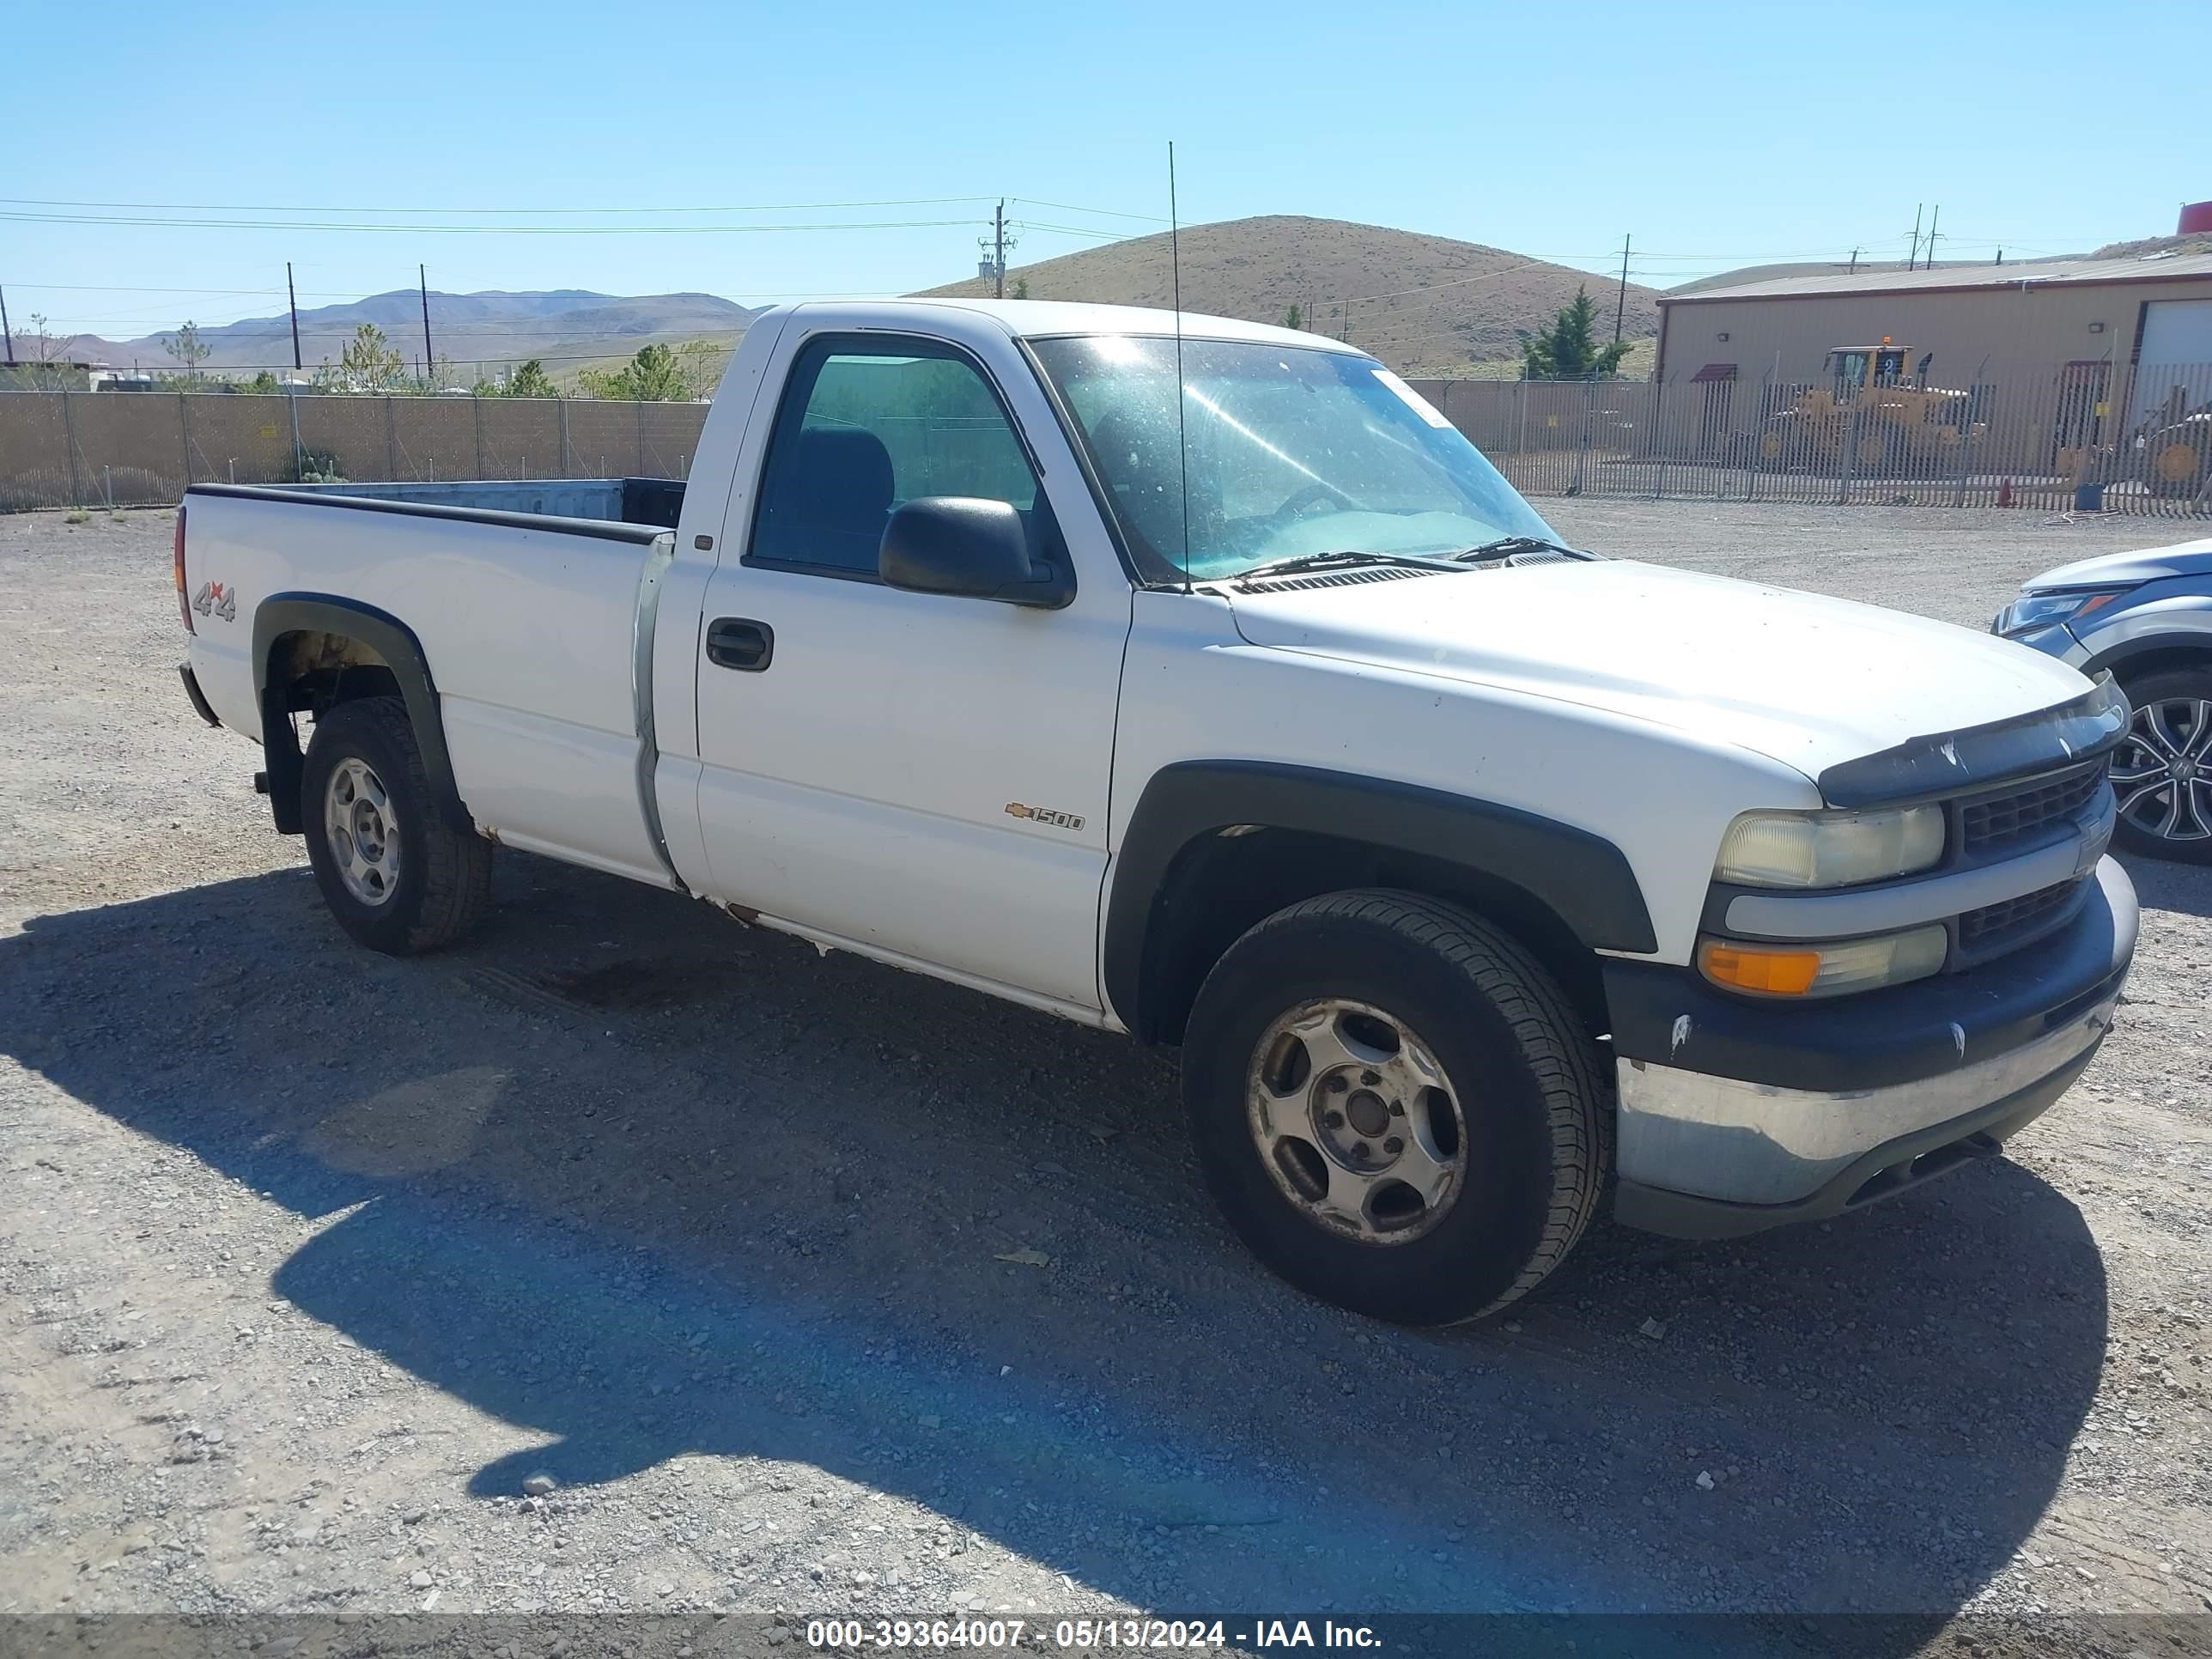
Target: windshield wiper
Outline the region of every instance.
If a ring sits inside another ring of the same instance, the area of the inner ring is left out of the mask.
[[[1290,557],[1265,563],[1238,573],[1231,580],[1238,584],[1255,579],[1309,572],[1380,565],[1431,570],[1450,570],[1453,565],[1437,560],[1402,554],[1342,550]]]
[[[1502,538],[1464,550],[1449,556],[1454,562],[1461,563],[1480,563],[1524,552],[1553,551],[1586,560],[1595,556],[1547,538],[1523,535],[1515,535]]]

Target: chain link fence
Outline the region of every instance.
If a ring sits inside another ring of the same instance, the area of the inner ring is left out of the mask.
[[[1701,378],[1577,382],[1425,380],[1416,386],[1529,496],[1590,495],[2093,510],[2181,518],[2212,515],[2212,363],[2154,369],[2083,362],[2060,370],[1951,387]],[[687,476],[708,406],[569,399],[0,392],[0,510],[173,504],[188,483]]]
[[[431,397],[0,392],[0,511],[68,507],[173,505],[189,483],[634,477],[684,477],[707,412],[707,404]]]

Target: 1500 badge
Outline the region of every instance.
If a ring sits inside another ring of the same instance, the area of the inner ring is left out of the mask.
[[[191,601],[191,610],[204,617],[212,616],[227,622],[234,620],[236,609],[236,595],[234,587],[218,583],[204,582]]]
[[[1004,809],[1007,815],[1051,827],[1079,831],[1087,821],[1083,816],[1017,803],[1008,803]]]

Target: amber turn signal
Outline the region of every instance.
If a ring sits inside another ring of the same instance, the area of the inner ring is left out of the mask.
[[[1700,967],[1707,978],[1717,984],[1762,994],[1796,996],[1809,992],[1819,977],[1822,959],[1820,951],[1801,947],[1767,947],[1709,939],[1700,947]]]
[[[1842,994],[1917,979],[1941,971],[1948,954],[1948,931],[1939,923],[1895,933],[1820,942],[1752,942],[1717,938],[1703,939],[1698,947],[1698,965],[1708,981],[1728,988],[1767,997],[1812,998]]]

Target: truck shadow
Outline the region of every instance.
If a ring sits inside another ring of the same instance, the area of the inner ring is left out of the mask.
[[[2103,1264],[2075,1206],[2016,1164],[1977,1165],[1881,1212],[1724,1246],[1682,1246],[1601,1228],[1556,1284],[1506,1322],[1431,1335],[1379,1328],[1304,1300],[1254,1267],[1214,1223],[1184,1158],[1167,1065],[1125,1042],[733,924],[689,902],[531,859],[505,859],[498,919],[468,950],[406,963],[356,951],[325,919],[299,869],[40,919],[0,945],[0,1047],[92,1109],[192,1155],[304,1217],[335,1217],[273,1273],[272,1291],[404,1370],[545,1443],[477,1468],[468,1490],[501,1497],[542,1468],[571,1488],[617,1481],[684,1453],[774,1461],[730,1465],[731,1492],[773,1491],[774,1462],[799,1462],[927,1504],[1000,1545],[1102,1590],[1158,1607],[1948,1612],[2005,1565],[2046,1506],[2099,1382],[2107,1325]],[[721,1577],[768,1573],[788,1529],[702,1544]]]

